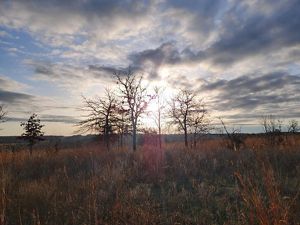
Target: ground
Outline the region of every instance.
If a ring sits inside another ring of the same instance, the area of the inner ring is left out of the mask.
[[[0,152],[1,173],[0,214],[1,224],[51,224],[55,225],[68,224],[170,224],[300,224],[300,198],[299,194],[300,176],[300,137],[296,135],[287,135],[281,143],[273,143],[266,136],[256,136],[244,137],[244,144],[239,151],[233,151],[225,136],[203,139],[199,141],[196,149],[185,148],[182,142],[164,142],[161,150],[152,138],[141,141],[137,151],[133,152],[126,148],[115,147],[108,152],[103,148],[100,142],[56,149],[51,147],[43,149],[36,148],[31,157],[25,148],[12,152],[7,150]]]

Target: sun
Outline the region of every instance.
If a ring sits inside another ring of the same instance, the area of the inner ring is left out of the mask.
[[[158,121],[159,109],[161,116],[161,120],[165,120],[163,118],[165,115],[168,107],[168,102],[170,102],[171,97],[175,91],[170,88],[163,88],[159,95],[159,100],[158,97],[154,97],[148,104],[145,113],[141,119],[141,121],[146,128],[157,128],[158,124],[157,119]],[[154,90],[155,86],[148,88]]]

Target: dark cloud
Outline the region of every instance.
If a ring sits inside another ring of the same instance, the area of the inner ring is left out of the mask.
[[[74,124],[79,122],[79,119],[75,118],[76,117],[61,115],[41,115],[40,117],[41,121],[46,122],[56,122],[69,123]]]
[[[268,74],[250,75],[246,75],[230,80],[220,80],[213,82],[209,82],[201,86],[200,90],[204,92],[212,92],[217,91],[217,95],[214,99],[213,103],[218,110],[241,110],[245,112],[253,111],[253,114],[257,114],[256,109],[271,111],[279,111],[283,108],[288,110],[290,107],[286,105],[292,103],[299,106],[300,92],[300,77],[295,75],[291,75],[285,72],[274,72]],[[290,113],[286,111],[285,113]]]
[[[242,1],[233,6],[224,16],[223,21],[223,27],[220,36],[220,40],[213,44],[207,51],[207,57],[217,64],[231,64],[246,58],[259,54],[267,54],[267,53],[279,51],[286,47],[295,46],[300,43],[300,33],[297,31],[300,30],[300,2],[296,0],[291,0],[289,1],[281,2],[281,4],[271,1],[257,1],[256,4],[244,6],[244,2]],[[263,13],[259,10],[264,4],[268,6],[267,12]]]
[[[173,43],[165,43],[154,49],[149,49],[139,52],[132,53],[128,55],[129,63],[128,67],[121,67],[104,65],[100,66],[96,65],[88,65],[88,70],[94,72],[96,77],[112,77],[115,73],[119,74],[123,74],[129,70],[133,72],[145,72],[149,75],[149,79],[158,78],[157,71],[161,65],[166,64],[173,64],[178,63],[181,59],[178,51]]]
[[[106,16],[110,17],[114,14],[119,15],[124,15],[128,16],[141,15],[149,10],[149,6],[151,6],[151,1],[149,0],[139,1],[141,0],[131,0],[127,1],[117,0],[95,0],[91,1],[85,1],[84,3],[81,1],[77,1],[78,8],[83,8],[87,15],[91,15],[91,13],[98,16],[103,17],[101,16]]]
[[[133,72],[136,72],[140,70],[141,69],[132,66],[130,67],[124,68],[126,67],[121,67],[105,66],[89,65],[88,67],[89,71],[93,72],[93,73],[96,78],[100,78],[104,77],[107,78],[111,78],[116,74],[121,74],[119,75],[125,74],[129,70]]]
[[[255,122],[255,124],[259,124],[259,123],[266,114],[261,114],[257,115],[251,114],[234,114],[226,117],[226,118],[239,123],[244,123]],[[283,113],[278,112],[280,113],[276,113],[276,115],[273,113],[272,115],[276,116],[274,117],[281,120],[282,119],[299,118],[300,118],[300,113],[298,112],[292,112],[288,114],[281,112]]]
[[[66,64],[54,64],[49,62],[39,61],[27,61],[26,64],[31,66],[34,70],[35,74],[37,74],[42,77],[51,79],[56,80],[58,80],[57,79],[62,81],[62,79],[71,80],[83,78],[77,73],[81,70],[83,70],[83,68],[81,68]]]
[[[124,1],[120,0],[90,0],[86,1],[78,0],[72,1],[72,4],[68,1],[55,0],[51,1],[46,1],[32,0],[37,7],[63,8],[70,11],[77,12],[79,11],[88,16],[97,16],[101,17],[110,16],[113,14],[119,15],[118,14],[130,15],[141,14],[148,10],[148,6],[151,6],[151,1],[147,0],[143,1],[135,0]]]
[[[167,3],[175,7],[187,10],[195,14],[200,18],[204,17],[207,18],[210,29],[215,28],[219,34],[219,38],[207,48],[203,50],[198,50],[191,47],[187,47],[180,52],[174,43],[165,43],[155,49],[149,49],[130,55],[130,59],[137,65],[143,65],[147,62],[152,62],[153,74],[157,76],[156,71],[161,65],[166,64],[188,63],[209,61],[216,65],[220,65],[224,66],[233,64],[245,59],[250,59],[254,56],[263,54],[267,56],[272,53],[279,52],[286,48],[296,46],[300,44],[300,33],[297,31],[300,30],[300,2],[296,0],[289,1],[275,4],[273,1],[258,1],[253,4],[246,4],[242,1],[228,6],[229,10],[225,11],[220,14],[222,4],[218,1],[211,3],[211,1],[200,1],[187,3],[186,1],[172,1]],[[294,60],[299,58],[299,54],[298,50],[292,50],[288,56]],[[194,22],[193,26],[189,27],[190,31],[197,30],[197,24],[204,29],[203,24]],[[213,25],[218,18],[220,20],[218,29]],[[258,9],[265,7],[265,13]],[[274,59],[275,62],[279,59]]]
[[[150,76],[150,78],[157,78],[158,76],[157,71],[161,65],[166,64],[172,64],[179,63],[181,60],[179,51],[178,51],[173,43],[165,43],[155,49],[150,49],[135,53],[129,55],[129,59],[130,59],[132,63],[132,67],[136,68],[140,67],[147,70]]]
[[[19,28],[25,25],[30,31],[43,33],[45,35],[50,33],[53,34],[70,34],[72,35],[82,31],[93,32],[99,27],[104,28],[106,33],[115,29],[115,25],[119,21],[125,20],[132,21],[140,17],[139,22],[149,11],[153,3],[149,0],[140,1],[138,0],[130,0],[126,1],[118,0],[89,0],[85,1],[77,0],[71,2],[64,0],[53,0],[51,1],[35,0],[26,1],[20,0],[14,1],[0,1],[0,6],[4,9],[1,14],[3,14],[2,19],[0,15],[0,22],[6,25]],[[17,8],[18,12],[18,16],[12,15]]]
[[[200,34],[205,34],[206,38],[209,36],[210,32],[216,29],[217,24],[216,23],[216,18],[220,13],[227,2],[226,0],[213,0],[215,1],[207,0],[192,0],[188,1],[180,0],[173,0],[169,1],[165,1],[163,5],[168,8],[172,7],[178,10],[182,10],[186,11],[187,15],[194,15],[192,22],[188,25],[188,29],[192,31],[202,33]]]
[[[40,80],[44,80],[56,84],[60,87],[69,89],[74,90],[74,87],[83,87],[86,82],[93,78],[93,74],[89,73],[88,69],[83,66],[75,66],[70,64],[56,63],[51,63],[47,61],[29,60],[25,60],[24,63],[32,68],[34,72],[34,77],[36,81]]]
[[[155,79],[159,78],[158,70],[161,66],[166,65],[176,65],[180,64],[184,65],[185,64],[187,65],[191,63],[198,62],[205,59],[205,52],[201,51],[195,52],[188,47],[182,50],[179,50],[175,42],[166,42],[156,48],[152,49],[147,49],[143,51],[130,54],[128,58],[131,62],[130,66],[138,70],[142,70],[148,73],[150,79]]]
[[[47,75],[51,75],[55,74],[55,73],[52,68],[51,64],[43,63],[44,64],[40,63],[38,64],[36,64],[34,69],[35,73],[40,74]]]
[[[180,56],[178,51],[175,47],[173,43],[165,43],[155,49],[144,50],[144,51],[133,54],[128,57],[133,61],[133,63],[138,65],[146,63],[148,61],[152,62],[154,65],[158,66],[164,63],[172,64],[180,61]]]
[[[7,103],[7,104],[18,103],[25,103],[34,99],[34,96],[27,94],[16,92],[1,90],[0,88],[0,102]]]
[[[215,82],[209,84],[204,87],[206,91],[207,90],[224,89],[230,95],[235,93],[241,94],[241,92],[245,92],[249,93],[262,91],[271,89],[275,91],[283,88],[289,84],[300,85],[300,76],[290,75],[285,72],[278,71],[280,72],[274,72],[267,74],[259,76],[254,74],[252,74],[241,76],[235,79],[229,80],[219,80]]]
[[[57,115],[39,115],[39,117],[42,123],[45,122],[57,122],[64,123],[75,124],[80,121],[76,118],[71,116]],[[28,120],[28,118],[14,117],[8,117],[7,121],[18,122],[23,122]],[[27,114],[31,114],[31,112],[27,112]]]

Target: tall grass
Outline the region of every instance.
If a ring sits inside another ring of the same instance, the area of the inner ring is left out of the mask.
[[[34,153],[31,158],[25,150],[14,153],[6,152],[0,152],[0,191],[0,223],[4,225],[29,224],[51,224],[55,225],[66,224],[133,224],[272,224],[299,224],[300,218],[299,184],[300,170],[300,153],[299,144],[300,140],[293,138],[294,143],[275,148],[265,145],[263,141],[256,137],[251,137],[246,140],[246,146],[239,152],[235,152],[230,149],[225,149],[222,138],[202,141],[196,149],[185,149],[182,143],[176,143],[164,144],[162,151],[150,142],[145,142],[135,154],[125,149],[116,149],[110,152],[94,147],[88,146],[75,149],[64,149],[58,152],[44,151],[40,150]]]

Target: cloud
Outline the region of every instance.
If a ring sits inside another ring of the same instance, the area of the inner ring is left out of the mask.
[[[135,53],[134,53],[128,56],[131,61],[131,66],[134,68],[142,68],[147,71],[152,79],[158,77],[157,71],[161,65],[168,64],[173,64],[177,63],[181,60],[180,57],[179,53],[174,44],[170,43],[165,43],[155,49],[150,49]]]
[[[46,43],[69,48],[61,55],[65,57],[82,58],[86,55],[90,57],[104,58],[103,54],[110,55],[109,51],[114,51],[115,56],[108,56],[112,59],[118,55],[120,56],[122,51],[132,55],[132,61],[140,59],[134,59],[134,52],[140,52],[142,58],[155,53],[158,59],[150,61],[155,68],[159,63],[159,59],[164,52],[155,52],[153,48],[148,50],[137,46],[137,44],[158,45],[172,41],[177,41],[182,49],[186,49],[180,53],[185,53],[188,61],[199,61],[208,60],[217,65],[226,65],[235,63],[249,57],[257,55],[262,52],[267,53],[279,51],[284,47],[290,47],[299,44],[300,36],[298,31],[300,24],[299,2],[295,0],[290,0],[286,2],[260,1],[213,1],[205,0],[188,2],[179,0],[165,1],[139,1],[135,0],[129,1],[111,0],[91,1],[74,1],[71,5],[66,1],[24,1],[2,2],[0,24],[9,27],[26,28]],[[167,51],[171,44],[163,44],[156,50]],[[119,46],[113,50],[106,46]]]
[[[296,0],[281,1],[263,0],[240,1],[236,0],[193,0],[189,1],[175,0],[161,0],[147,1],[131,0],[127,1],[115,0],[97,0],[53,1],[28,0],[0,1],[0,28],[4,28],[0,33],[0,42],[6,45],[0,49],[9,57],[15,54],[22,59],[24,67],[33,73],[22,77],[37,85],[46,83],[68,96],[69,101],[76,102],[81,93],[101,92],[101,87],[110,82],[113,74],[127,70],[128,66],[135,72],[144,72],[148,80],[168,82],[172,89],[182,88],[199,89],[209,101],[213,108],[220,112],[228,111],[230,115],[244,114],[247,121],[259,114],[274,112],[281,115],[297,116],[299,92],[300,50],[300,2]],[[0,75],[0,88],[2,99],[13,100],[32,101],[36,93],[31,95],[27,88]],[[20,40],[12,40],[15,35],[20,36]]]
[[[27,94],[16,92],[1,90],[0,88],[0,102],[2,102],[6,104],[22,103],[26,103],[34,99],[34,96]]]
[[[28,86],[24,84],[11,79],[9,77],[2,75],[0,75],[0,87],[1,87],[0,89],[5,90],[21,90],[27,88]]]
[[[121,67],[107,66],[103,66],[89,65],[88,67],[89,71],[92,71],[95,77],[98,78],[112,78],[114,74],[121,74],[121,75],[127,71],[128,71],[129,68]],[[137,71],[137,68],[130,68],[131,70],[136,71]]]
[[[300,94],[300,76],[296,75],[291,75],[283,71],[279,71],[266,74],[246,75],[230,80],[219,80],[211,82],[207,81],[207,83],[201,85],[199,89],[200,91],[214,94],[213,102],[211,102],[218,111],[227,111],[236,110],[242,114],[251,112],[253,115],[270,114],[284,114],[289,115],[300,106],[299,104]]]
[[[220,35],[220,39],[207,49],[207,56],[216,64],[226,65],[235,63],[248,57],[252,57],[262,53],[265,56],[269,53],[280,51],[284,48],[295,46],[300,44],[300,34],[296,31],[300,29],[300,5],[299,1],[293,0],[281,3],[270,1],[256,1],[252,4],[246,4],[243,2],[239,2],[228,11],[224,16],[222,25],[223,27]],[[265,9],[262,13],[261,8]]]
[[[28,88],[28,86],[26,85],[11,79],[6,76],[2,75],[0,75],[0,102],[6,104],[20,104],[27,103],[33,100],[35,96],[22,92],[23,90]]]
[[[84,88],[85,84],[89,83],[92,76],[86,67],[76,66],[70,64],[56,63],[52,63],[48,61],[26,60],[22,63],[32,68],[34,72],[33,79],[36,81],[40,80],[41,81],[47,81],[55,84],[59,87],[68,88],[68,90],[72,90],[80,84],[80,88]]]
[[[229,1],[215,0],[216,1],[204,0],[196,0],[188,1],[176,0],[164,1],[164,7],[168,8],[167,12],[169,11],[172,13],[165,13],[169,16],[171,14],[170,20],[173,20],[174,27],[172,27],[177,35],[181,35],[187,39],[190,43],[201,48],[205,48],[210,42],[214,40],[216,31],[218,28],[218,23],[217,18],[221,16],[225,8]],[[175,31],[179,31],[178,33]]]
[[[41,1],[37,0],[29,1],[24,1],[20,0],[9,2],[5,1],[0,3],[2,6],[0,12],[0,24],[11,27],[18,28],[22,28],[26,27],[30,32],[38,33],[51,41],[55,42],[55,35],[62,35],[62,37],[67,39],[72,40],[72,36],[77,34],[86,35],[100,29],[106,31],[106,37],[113,33],[119,33],[126,34],[127,28],[117,26],[121,20],[125,23],[134,22],[138,25],[139,20],[142,24],[142,19],[151,7],[151,1],[140,1],[136,0],[126,1],[115,0],[85,1],[73,1],[71,5],[68,1]],[[56,42],[59,43],[57,38]]]
[[[272,1],[252,1],[252,4],[243,2],[234,2],[234,4],[227,3],[227,7],[223,11],[219,8],[222,4],[217,1],[216,4],[210,4],[206,1],[192,2],[191,4],[179,1],[173,1],[173,7],[183,10],[188,10],[189,13],[194,13],[196,18],[200,18],[206,15],[208,19],[205,23],[209,24],[209,29],[201,23],[192,22],[189,26],[185,27],[187,33],[200,32],[205,29],[208,36],[210,31],[216,33],[216,38],[207,45],[201,45],[201,41],[181,47],[176,46],[181,44],[174,42],[167,42],[154,49],[147,49],[131,55],[128,57],[137,65],[142,65],[156,77],[158,68],[166,64],[172,64],[201,65],[209,64],[214,67],[219,67],[229,69],[228,66],[233,66],[237,64],[244,68],[255,65],[259,68],[277,67],[279,68],[288,63],[296,62],[300,61],[298,52],[300,41],[300,34],[296,31],[300,29],[300,6],[299,1],[290,0],[289,2],[275,3]],[[195,24],[199,25],[198,31]],[[232,70],[236,70],[235,66]],[[206,12],[206,5],[208,8]],[[240,64],[245,61],[246,63]]]
[[[79,119],[76,118],[72,116],[60,115],[48,115],[42,114],[40,117],[40,119],[44,122],[58,122],[74,124],[79,122]]]
[[[76,118],[71,116],[59,115],[53,115],[41,114],[43,115],[39,115],[39,119],[40,118],[42,123],[47,122],[55,122],[62,123],[75,124],[80,121]],[[8,117],[8,121],[17,122],[23,122],[28,120],[28,118],[18,117]],[[27,112],[27,114],[29,113],[31,112]]]
[[[31,94],[32,88],[28,85],[26,85],[15,80],[8,78],[7,76],[1,75],[0,78],[0,104],[4,104],[6,106],[10,116],[15,115],[21,115],[21,116],[33,113],[34,112],[54,112],[59,113],[57,112],[69,113],[73,113],[75,106],[75,101],[73,106],[70,106],[70,103],[67,104],[54,98],[36,94]]]
[[[0,38],[12,38],[13,36],[7,32],[3,30],[0,30]]]

